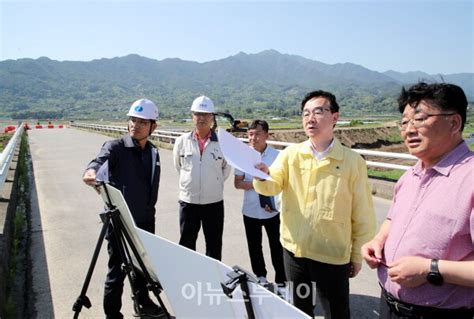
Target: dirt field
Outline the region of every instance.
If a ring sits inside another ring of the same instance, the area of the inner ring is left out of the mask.
[[[399,128],[386,126],[388,127],[364,128],[335,128],[335,136],[347,147],[361,149],[372,149],[395,152],[407,152],[406,148],[400,141],[393,142],[399,135]],[[307,139],[303,129],[294,129],[292,130],[270,130],[270,140],[299,143]],[[239,137],[246,137],[246,133],[232,133]]]
[[[335,136],[347,147],[358,149],[368,149],[388,152],[407,153],[407,150],[404,144],[398,141],[399,131],[397,127],[393,126],[383,126],[385,127],[367,128],[335,128]],[[298,143],[307,139],[303,129],[297,129],[293,130],[271,130],[269,140]],[[367,160],[395,163],[405,165],[412,165],[414,161],[407,161],[387,158],[375,157],[366,157]],[[246,137],[246,133],[233,133],[239,137]]]

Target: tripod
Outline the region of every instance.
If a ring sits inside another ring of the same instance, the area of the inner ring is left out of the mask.
[[[125,272],[130,283],[132,292],[132,299],[136,304],[138,300],[138,291],[135,286],[136,269],[133,265],[132,258],[129,248],[131,249],[134,256],[139,265],[139,269],[142,273],[146,281],[146,287],[154,293],[166,317],[170,319],[171,317],[159,295],[162,290],[160,283],[152,279],[141,257],[120,217],[120,211],[113,205],[105,183],[102,183],[102,190],[105,192],[107,200],[106,199],[107,210],[100,214],[103,224],[93,255],[81,292],[72,308],[75,313],[73,318],[77,319],[83,306],[89,309],[92,305],[86,294],[100,251],[104,239],[109,226],[112,225],[114,229],[113,232],[114,240],[116,241],[122,262],[122,271]]]
[[[252,304],[248,283],[249,282],[257,283],[256,278],[249,273],[237,265],[233,267],[233,271],[226,274],[230,278],[226,283],[221,283],[221,287],[224,293],[230,298],[232,298],[233,291],[234,291],[238,284],[240,284],[248,318],[249,319],[255,319],[255,315]]]

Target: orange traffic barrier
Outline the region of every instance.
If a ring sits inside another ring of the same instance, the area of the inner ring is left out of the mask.
[[[4,128],[4,133],[14,132],[16,131],[16,127],[12,125],[9,125]]]

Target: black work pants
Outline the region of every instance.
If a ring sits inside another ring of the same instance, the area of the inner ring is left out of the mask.
[[[290,294],[296,307],[310,316],[314,317],[314,308],[316,304],[316,292],[321,302],[324,315],[325,318],[337,319],[342,318],[350,318],[349,301],[349,264],[339,265],[335,265],[318,262],[307,258],[302,258],[296,257],[288,250],[284,249],[284,260],[286,276],[290,284]]]
[[[193,250],[196,250],[196,243],[201,224],[203,229],[206,246],[206,255],[220,261],[222,257],[222,241],[224,222],[224,202],[220,201],[215,203],[205,204],[195,204],[187,203],[183,201],[179,201],[180,209],[180,230],[181,236],[178,244]]]
[[[264,227],[268,237],[272,262],[275,272],[275,282],[282,285],[286,280],[283,259],[283,249],[279,239],[280,216],[278,215],[268,219],[258,219],[249,217],[244,215],[243,217],[252,270],[257,277],[261,276],[266,277],[267,273],[262,248],[262,228]]]
[[[474,309],[445,309],[421,306],[406,303],[396,299],[391,294],[388,298],[386,291],[382,291],[380,302],[380,318],[387,319],[443,319],[447,318],[466,319],[470,319],[474,318]]]
[[[122,263],[119,247],[116,240],[112,224],[110,224],[107,230],[106,238],[108,242],[107,247],[109,255],[108,268],[105,284],[103,304],[105,314],[107,318],[124,318],[120,311],[122,306],[122,297],[124,281],[126,276],[121,267]],[[140,271],[135,271],[136,277],[134,283],[135,289],[138,290],[138,303],[141,304],[149,299],[148,290],[146,286],[146,281]],[[155,224],[154,220],[147,223],[136,223],[138,227],[149,232],[154,233],[155,229]]]

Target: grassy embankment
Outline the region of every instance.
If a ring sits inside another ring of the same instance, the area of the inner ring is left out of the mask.
[[[13,134],[11,133],[0,133],[0,152],[2,152],[4,148],[5,148],[8,143],[10,139]]]

